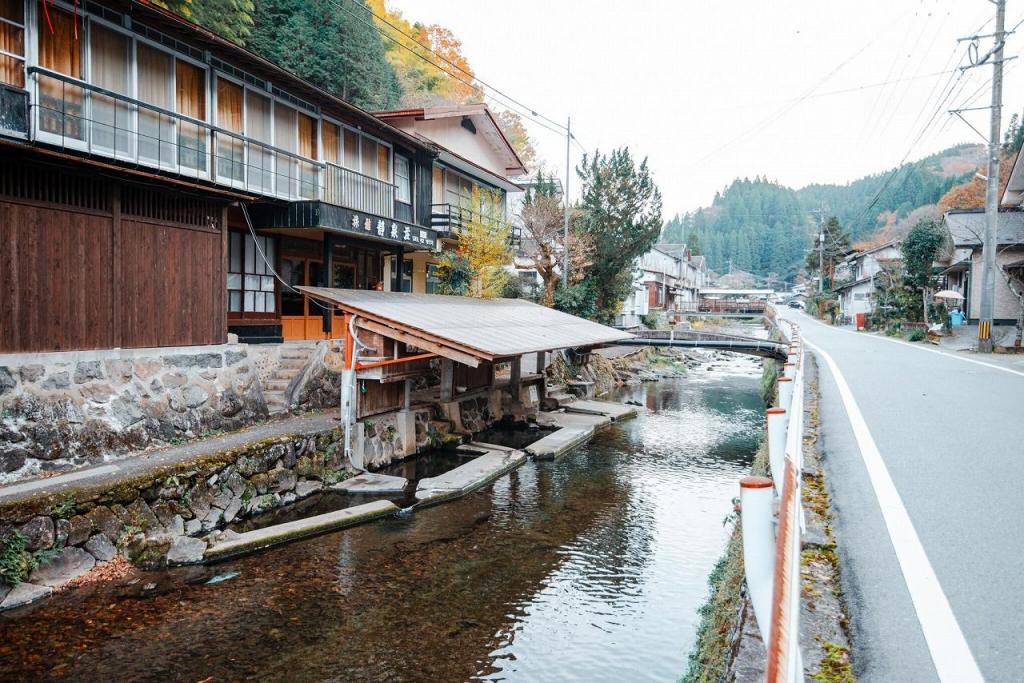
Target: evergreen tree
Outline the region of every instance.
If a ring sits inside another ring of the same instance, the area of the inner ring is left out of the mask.
[[[928,323],[928,308],[929,290],[933,280],[933,263],[945,240],[945,231],[937,220],[925,220],[916,224],[910,231],[900,247],[903,259],[904,279],[907,285],[922,293],[922,311],[924,323]]]
[[[245,45],[254,25],[254,17],[255,7],[252,0],[192,0],[190,5],[191,11],[191,20],[200,25],[227,39],[240,45]]]
[[[343,0],[340,7],[331,0],[257,0],[253,31],[248,43],[249,47],[267,59],[318,85],[333,94],[368,110],[388,109],[397,106],[401,92],[395,72],[386,59],[381,36],[374,27],[364,0]]]
[[[598,152],[592,156],[584,155],[577,172],[581,181],[580,229],[591,238],[593,251],[586,281],[594,294],[598,320],[611,322],[632,287],[634,261],[656,244],[662,225],[662,204],[661,195],[650,174],[646,159],[636,164],[627,148],[620,148],[606,156]]]

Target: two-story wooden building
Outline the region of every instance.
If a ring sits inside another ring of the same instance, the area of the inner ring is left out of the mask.
[[[437,147],[315,87],[256,55],[150,3],[127,0],[67,4],[59,1],[0,0],[0,326],[0,352],[176,346],[224,343],[230,331],[244,341],[323,338],[332,325],[322,308],[292,288],[300,285],[392,289],[401,287],[398,264],[409,255],[437,250],[432,188]]]

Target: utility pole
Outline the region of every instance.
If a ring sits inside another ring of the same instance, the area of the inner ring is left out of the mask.
[[[564,213],[563,220],[563,265],[562,282],[563,288],[568,288],[569,264],[569,186],[570,164],[571,124],[571,117],[567,117],[566,136],[566,169],[565,184],[563,190]]]
[[[824,262],[823,251],[825,240],[824,226],[823,225],[819,227],[818,243],[819,259],[819,286],[818,288],[819,294],[823,294],[824,266]]]
[[[994,315],[996,255],[998,244],[997,233],[999,197],[999,155],[1002,96],[1003,59],[1005,8],[1006,0],[994,0],[997,8],[993,50],[989,53],[993,58],[993,73],[990,118],[990,134],[988,144],[988,174],[986,191],[985,230],[982,252],[982,281],[978,336],[978,352],[991,353],[993,349],[991,331]]]

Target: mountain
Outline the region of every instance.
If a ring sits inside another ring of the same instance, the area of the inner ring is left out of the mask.
[[[814,184],[795,190],[763,177],[737,179],[714,198],[710,206],[674,216],[664,225],[661,242],[688,242],[706,256],[711,268],[721,273],[742,268],[764,278],[773,274],[790,281],[800,270],[806,251],[811,247],[816,225],[825,218],[835,215],[854,241],[872,235],[885,222],[904,217],[918,207],[936,203],[951,187],[967,180],[984,158],[984,147],[980,145],[958,145],[892,170],[860,178],[844,185]]]

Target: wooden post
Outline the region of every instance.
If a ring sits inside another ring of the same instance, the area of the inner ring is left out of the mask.
[[[121,253],[121,188],[119,183],[113,182],[111,188],[111,208],[112,212],[111,227],[111,274],[110,291],[112,332],[111,346],[117,348],[122,347],[122,292],[121,288],[122,280]],[[88,311],[79,311],[78,315],[88,315]],[[219,282],[225,282],[225,276]],[[226,305],[224,309],[226,317]],[[224,291],[227,296],[225,286]]]
[[[513,400],[518,402],[521,394],[521,366],[522,356],[517,356],[511,361],[510,384],[511,395]]]
[[[537,385],[538,389],[538,403],[541,405],[546,397],[546,375],[545,371],[546,353],[545,351],[537,352],[536,361],[536,371],[541,377],[541,382]]]
[[[323,265],[323,270],[321,286],[328,287],[332,287],[333,261],[333,235],[325,231],[323,239],[322,257]],[[329,304],[321,303],[322,319],[322,331],[329,337],[332,330],[332,308]],[[345,334],[347,339],[348,332],[346,324],[346,329]]]
[[[441,361],[440,402],[448,402],[453,399],[454,391],[454,361],[445,357]]]

